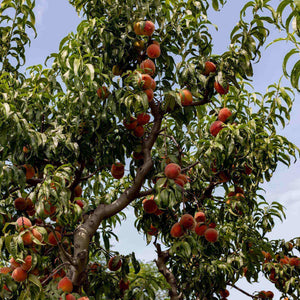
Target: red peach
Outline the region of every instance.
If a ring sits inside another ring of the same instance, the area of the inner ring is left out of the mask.
[[[195,227],[195,233],[200,236],[203,236],[205,232],[207,229],[207,225],[206,225],[203,223],[197,223]]]
[[[21,266],[22,269],[27,272],[29,271],[32,265],[32,257],[31,255],[27,255],[25,259],[24,258],[24,262]]]
[[[142,35],[151,36],[153,33],[155,29],[155,26],[153,22],[148,20],[144,22],[141,22],[141,29]]]
[[[20,197],[18,199],[17,197],[14,201],[14,205],[17,210],[22,211],[26,210],[27,204],[26,205],[26,200],[24,198]]]
[[[158,208],[156,203],[154,199],[154,197],[149,198],[151,199],[147,199],[147,198],[143,200],[142,205],[143,203],[143,208],[145,212],[150,214],[154,213],[157,209]]]
[[[143,82],[142,87],[142,89],[146,90],[150,88],[151,88],[151,86],[153,78],[148,74],[142,74],[141,77],[141,81]]]
[[[155,227],[151,224],[149,231],[147,233],[150,235],[157,235],[158,231],[158,228]]]
[[[21,265],[12,257],[9,261],[11,265],[11,268],[15,269],[16,268],[20,267]]]
[[[31,245],[33,241],[32,240],[32,233],[29,231],[25,232],[22,236],[23,244],[26,245]]]
[[[128,123],[126,119],[123,120],[123,123],[126,129],[131,130],[133,130],[137,125],[137,120],[135,118],[131,117],[130,116],[130,120]]]
[[[122,278],[119,282],[119,287],[121,291],[124,291],[129,289],[129,281],[127,281],[125,282]]]
[[[139,125],[143,125],[147,124],[150,120],[150,115],[146,113],[140,113],[142,114],[138,114],[137,117],[137,121]]]
[[[41,242],[42,242],[43,238],[42,234],[36,229],[34,228],[33,227],[32,231],[31,231],[34,237]]]
[[[58,289],[62,289],[63,292],[68,292],[68,293],[72,292],[73,288],[73,286],[72,281],[67,277],[65,277],[61,279],[58,284]]]
[[[219,111],[218,118],[219,121],[225,122],[232,114],[230,110],[227,108],[225,107],[223,108]]]
[[[209,61],[205,62],[205,67],[203,73],[203,75],[207,75],[206,76],[216,71],[216,65],[212,62]]]
[[[143,127],[144,126],[138,125],[134,130],[134,135],[137,137],[141,137],[143,136],[145,131]]]
[[[180,223],[179,224],[178,222],[174,224],[171,229],[170,233],[172,237],[182,237],[180,236],[184,235],[184,231],[183,228]]]
[[[17,267],[12,273],[12,277],[15,281],[20,282],[22,282],[26,280],[27,278],[27,272],[22,269],[21,267]]]
[[[226,289],[222,289],[221,291],[220,289],[220,294],[222,298],[225,298],[229,296],[229,291]]]
[[[26,180],[28,180],[34,177],[35,173],[34,167],[33,166],[29,164],[26,164],[22,166],[25,168],[26,172],[25,177],[26,175]]]
[[[101,87],[97,90],[97,94],[100,99],[104,99],[108,97],[110,93],[106,87],[104,86]]]
[[[19,217],[16,222],[17,223],[17,227],[19,230],[20,231],[25,230],[23,229],[28,228],[32,226],[32,224],[30,220],[28,218],[24,217]]]
[[[155,63],[151,60],[149,59],[144,60],[141,64],[140,67],[143,71],[143,73],[148,74],[151,76],[153,76],[155,72],[156,66],[155,68]]]
[[[3,267],[1,268],[0,269],[0,273],[3,274],[7,274],[11,272],[12,272],[13,269],[10,267]]]
[[[153,58],[157,58],[159,57],[161,53],[160,46],[159,46],[155,44],[150,44],[152,45],[148,46],[147,51],[146,49],[148,57]]]
[[[57,231],[55,231],[55,232],[57,239],[57,241],[53,232],[50,232],[48,236],[48,240],[49,244],[54,245],[52,246],[56,246],[58,243],[58,241],[61,241],[61,234]]]
[[[124,170],[125,166],[121,163],[119,162],[117,162],[113,164],[111,168],[111,172],[112,176],[116,179],[119,179],[123,177],[124,175]]]
[[[79,185],[77,185],[74,189],[74,193],[75,197],[80,197],[82,193],[82,187]]]
[[[229,90],[229,85],[228,83],[225,89],[219,82],[215,81],[214,83],[214,87],[217,92],[221,95],[227,94]]]
[[[171,164],[168,164],[165,168],[164,172],[165,176],[171,179],[175,179],[180,173],[181,171],[181,167],[177,164],[173,163],[169,163]]]
[[[196,212],[194,217],[196,222],[198,223],[200,222],[204,222],[206,221],[206,217],[204,212],[200,211],[198,212]]]
[[[182,90],[180,90],[179,93],[181,100],[182,105],[185,106],[190,105],[192,103],[193,99],[193,97],[190,91],[186,89]]]
[[[82,200],[81,199],[77,199],[75,202],[79,207],[83,208],[84,206],[84,204]]]
[[[215,243],[218,239],[218,231],[216,229],[212,228],[208,228],[205,232],[205,239],[210,242]]]
[[[210,132],[213,136],[217,136],[218,133],[223,129],[223,125],[224,123],[220,121],[216,121],[212,123],[210,127]]]
[[[189,229],[193,228],[193,227],[195,223],[193,216],[189,214],[183,214],[179,222],[182,226],[185,229]]]
[[[143,91],[146,93],[148,100],[148,102],[151,102],[152,101],[154,97],[154,93],[152,89],[150,88]]]
[[[122,262],[120,257],[118,256],[114,256],[112,257],[111,257],[108,263],[108,266],[109,270],[113,271],[117,271],[122,266]]]

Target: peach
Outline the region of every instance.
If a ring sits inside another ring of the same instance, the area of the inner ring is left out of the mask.
[[[75,197],[80,197],[82,193],[82,187],[79,185],[77,185],[74,189],[74,193]]]
[[[172,237],[180,237],[184,235],[184,230],[180,223],[178,222],[174,224],[171,229],[170,233]]]
[[[33,241],[32,240],[32,233],[29,231],[25,232],[22,236],[23,244],[26,245],[31,245]]]
[[[25,167],[26,173],[25,171],[26,180],[28,180],[34,177],[35,173],[35,171],[32,165],[28,164],[23,165],[24,169]]]
[[[298,257],[293,257],[289,259],[289,265],[292,266],[298,267],[300,264],[300,258]]]
[[[134,130],[134,135],[137,137],[141,137],[143,136],[145,131],[143,127],[144,126],[138,125]]]
[[[144,22],[141,22],[141,29],[142,35],[151,36],[153,33],[155,29],[155,26],[153,22],[148,20]]]
[[[215,222],[211,222],[208,226],[210,228],[215,228],[216,227],[216,223]]]
[[[154,199],[154,197],[149,198],[151,199],[147,199],[147,198],[143,200],[142,205],[143,203],[143,208],[145,212],[151,214],[155,212],[158,208],[156,203]]]
[[[188,177],[184,174],[180,174],[175,178],[178,179],[179,179],[183,181],[185,185],[188,181]]]
[[[193,99],[193,97],[190,91],[186,89],[182,90],[180,90],[179,93],[181,100],[181,104],[184,106],[190,105],[192,103]]]
[[[22,269],[21,267],[17,267],[12,273],[12,277],[15,281],[20,282],[22,282],[26,280],[27,278],[27,272]]]
[[[203,236],[205,232],[207,229],[207,225],[206,225],[203,223],[197,223],[195,227],[195,233],[200,236]]]
[[[179,222],[185,230],[186,229],[190,229],[194,227],[195,221],[192,215],[188,214],[183,214]]]
[[[119,282],[119,287],[121,291],[125,291],[125,290],[129,289],[129,281],[127,281],[125,282],[122,278]]]
[[[24,198],[20,197],[18,199],[17,197],[14,201],[14,205],[17,210],[22,211],[26,210],[27,204],[26,205],[26,200]]]
[[[48,200],[49,205],[50,203],[50,208],[48,211],[45,207],[44,209],[44,213],[46,216],[50,216],[54,214],[55,214],[56,210],[56,206],[52,205]]]
[[[141,22],[138,22],[134,24],[134,30],[135,34],[140,35],[142,35],[141,24]]]
[[[152,101],[154,97],[154,93],[152,89],[150,88],[143,91],[146,93],[148,100],[148,102],[151,102]]]
[[[19,230],[20,231],[25,230],[23,229],[28,228],[32,226],[32,224],[30,220],[28,218],[24,217],[19,217],[16,222],[17,226],[16,226]]]
[[[229,291],[226,289],[221,289],[223,290],[219,290],[221,291],[219,292],[222,298],[225,298],[229,296]]]
[[[21,265],[12,257],[9,261],[11,265],[11,268],[14,269],[20,267]]]
[[[168,164],[165,168],[164,172],[165,176],[171,179],[175,179],[180,173],[181,171],[181,167],[177,164],[173,163],[169,163],[171,164]]]
[[[26,198],[25,201],[26,199],[26,209],[27,211],[31,211],[35,209],[35,205],[34,204],[30,198]]]
[[[49,244],[54,245],[52,246],[56,246],[58,243],[58,241],[61,241],[61,234],[57,231],[55,231],[55,233],[57,238],[56,240],[55,236],[53,232],[50,232],[48,236],[48,240]]]
[[[204,75],[208,76],[211,72],[212,73],[216,71],[216,66],[213,62],[207,61],[205,63],[205,67],[203,72],[203,76]]]
[[[151,83],[150,88],[154,91],[156,88],[156,84],[155,80],[151,77]]]
[[[12,272],[13,269],[10,267],[3,267],[1,268],[0,269],[0,273],[3,274],[7,274],[11,272]]]
[[[176,184],[182,187],[184,187],[184,183],[185,184],[183,180],[177,177],[174,179],[174,180]]]
[[[123,72],[120,66],[118,65],[114,65],[112,69],[112,71],[113,75],[117,76],[122,75]]]
[[[155,72],[156,69],[155,64],[152,60],[148,59],[144,60],[140,65],[140,67],[143,71],[143,73],[148,74],[151,76],[153,76]]]
[[[123,123],[126,129],[131,130],[133,130],[137,125],[137,120],[135,118],[131,117],[130,116],[130,120],[128,123],[126,119],[123,120]]]
[[[35,228],[34,227],[31,231],[33,236],[38,240],[41,242],[42,242],[43,238],[42,234]]]
[[[225,107],[223,108],[219,111],[218,118],[219,121],[225,122],[232,114],[230,110],[227,108]]]
[[[24,262],[21,266],[21,267],[24,271],[28,272],[32,266],[32,257],[31,255],[27,255],[25,259],[24,258]]]
[[[66,274],[66,272],[62,269],[61,269],[58,271],[54,274],[53,274],[52,278],[53,276],[53,279],[61,278],[65,276]]]
[[[113,164],[111,168],[111,172],[112,176],[116,179],[119,179],[123,177],[124,175],[124,170],[125,166],[121,163],[119,162],[117,162]]]
[[[141,51],[144,49],[145,44],[143,40],[135,40],[133,44],[134,48],[138,51],[140,52]]]
[[[229,90],[229,85],[228,83],[225,89],[219,82],[215,81],[214,83],[214,87],[217,92],[221,95],[227,94]]]
[[[144,158],[144,156],[142,152],[135,152],[137,151],[133,152],[133,159],[138,160],[140,160]]]
[[[89,298],[87,297],[81,297],[76,300],[89,300]]]
[[[212,228],[208,228],[205,232],[205,234],[204,235],[206,240],[210,242],[215,243],[218,239],[218,231],[216,229]]]
[[[61,279],[58,284],[58,289],[62,289],[63,292],[68,292],[68,293],[72,292],[73,288],[73,286],[72,281],[67,277],[65,277]]]
[[[149,45],[146,51],[149,58],[158,58],[160,56],[161,52],[160,46],[156,44],[152,44],[150,45]]]
[[[210,127],[210,132],[213,136],[217,136],[218,133],[223,129],[223,125],[224,123],[220,121],[216,121],[212,123]]]
[[[142,83],[143,81],[142,85],[142,89],[146,90],[150,88],[151,88],[153,78],[148,74],[142,74],[141,77]]]
[[[248,176],[249,175],[252,173],[252,169],[246,164],[245,165],[245,172]]]
[[[79,207],[83,209],[84,205],[83,201],[81,199],[77,199],[75,202]]]
[[[196,212],[194,217],[196,222],[198,223],[200,222],[204,222],[206,221],[206,217],[204,212],[200,211],[198,212]]]
[[[108,267],[110,271],[116,271],[121,268],[122,264],[121,258],[118,256],[115,256],[111,257],[108,263]]]
[[[272,299],[274,297],[274,293],[271,291],[266,291],[265,294],[267,298],[268,299]]]
[[[100,99],[104,99],[109,98],[107,97],[111,94],[110,93],[107,88],[108,87],[103,86],[101,87],[97,90],[97,94]]]
[[[158,228],[155,227],[151,224],[149,231],[147,233],[150,235],[157,235],[158,231]]]
[[[143,125],[147,124],[150,120],[150,115],[146,113],[140,113],[142,114],[138,114],[137,117],[137,121],[139,125]]]

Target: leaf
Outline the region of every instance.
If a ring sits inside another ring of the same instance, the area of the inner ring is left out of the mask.
[[[29,274],[28,279],[28,280],[34,284],[38,287],[39,287],[40,291],[42,288],[42,286],[40,281],[37,276],[33,275],[34,274]]]
[[[73,65],[74,71],[74,73],[77,77],[78,75],[78,71],[80,64],[80,59],[76,58],[75,57]]]
[[[299,82],[300,72],[300,60],[298,60],[296,64],[294,66],[291,72],[291,83],[293,87],[294,87],[300,92]]]

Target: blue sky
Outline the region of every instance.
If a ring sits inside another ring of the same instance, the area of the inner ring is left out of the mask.
[[[26,66],[37,64],[42,64],[50,53],[58,51],[59,41],[71,31],[75,31],[80,21],[75,11],[68,1],[56,0],[38,0],[35,11],[36,15],[36,24],[38,36],[32,43],[30,48],[27,52],[27,59]],[[300,235],[299,217],[300,207],[300,161],[288,168],[284,166],[280,166],[270,182],[264,185],[266,192],[265,196],[268,201],[277,201],[283,204],[286,208],[287,219],[283,223],[277,222],[275,229],[270,235],[271,238],[283,238],[287,240]],[[284,43],[268,47],[259,63],[254,65],[254,75],[252,84],[254,85],[256,91],[265,92],[268,85],[278,81],[282,71],[281,66],[284,55],[287,51],[288,45]],[[219,12],[213,12],[210,19],[214,23],[218,25],[219,29],[216,33],[212,27],[215,47],[214,53],[219,54],[226,50],[226,48],[229,43],[229,33],[238,20],[240,9],[245,1],[238,1],[236,0],[229,3]],[[128,211],[128,221],[124,223],[122,227],[117,228],[117,233],[120,237],[120,242],[116,245],[115,249],[125,254],[129,252],[135,251],[138,258],[148,261],[155,258],[155,252],[152,246],[145,247],[146,243],[142,235],[135,234],[136,231],[133,226],[134,216],[132,212]],[[296,145],[300,146],[300,136],[299,132],[300,126],[300,101],[298,92],[291,116],[291,122],[283,131],[279,130],[280,134],[285,136]],[[260,284],[251,286],[244,282],[236,284],[251,293],[258,290],[275,290],[272,284],[262,278]],[[236,300],[250,299],[248,297],[232,289],[229,289],[231,294],[229,299]],[[273,32],[272,37],[278,36],[278,32]],[[278,6],[279,1],[271,1]],[[278,293],[275,299],[279,298]]]

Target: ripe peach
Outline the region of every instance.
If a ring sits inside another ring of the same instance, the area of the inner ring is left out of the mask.
[[[35,173],[35,171],[32,165],[28,164],[26,164],[22,166],[24,167],[26,171],[25,176],[26,176],[26,180],[28,180],[34,177]]]
[[[142,89],[146,90],[150,88],[151,88],[153,78],[148,74],[142,74],[141,77],[142,83],[143,81],[142,88]]]
[[[32,240],[32,233],[29,231],[25,232],[22,236],[23,244],[26,245],[31,245],[33,241]]]
[[[26,280],[27,278],[27,272],[22,269],[21,267],[17,267],[12,273],[12,277],[15,281],[20,282],[22,282]]]
[[[50,232],[48,236],[48,240],[49,244],[54,245],[52,246],[56,246],[58,243],[58,241],[61,241],[61,234],[57,231],[55,231],[55,232],[57,239],[57,241],[53,232]]]
[[[265,294],[268,299],[272,299],[274,297],[274,293],[271,291],[266,291]]]
[[[14,201],[14,205],[17,210],[22,211],[26,210],[27,204],[26,205],[26,200],[24,198],[20,197],[18,199],[17,197]]]
[[[203,73],[203,75],[207,75],[206,76],[216,71],[216,65],[212,62],[209,61],[205,62],[205,67]]]
[[[196,212],[194,217],[196,222],[198,223],[200,222],[204,222],[206,221],[206,217],[204,212],[200,211],[198,212]]]
[[[195,233],[200,236],[203,236],[205,232],[207,229],[207,225],[206,225],[203,223],[197,223],[195,227]]]
[[[130,116],[130,120],[128,123],[126,119],[123,120],[123,123],[126,129],[131,130],[133,130],[137,125],[137,120],[135,118],[131,117]]]
[[[12,257],[9,261],[11,265],[11,268],[14,269],[20,267],[21,265]]]
[[[134,135],[137,137],[141,137],[143,136],[145,131],[143,127],[144,126],[138,125],[134,130]]]
[[[139,125],[143,125],[147,124],[150,120],[150,115],[146,113],[140,113],[142,114],[138,114],[137,117],[137,121]]]
[[[30,151],[29,150],[26,146],[23,146],[23,149],[22,149],[25,154],[26,154]]]
[[[17,226],[16,226],[19,230],[20,231],[25,230],[23,229],[28,228],[32,226],[32,224],[30,220],[28,218],[24,217],[19,217],[16,222],[17,224]]]
[[[158,228],[155,227],[151,224],[149,231],[147,233],[150,235],[157,235],[158,231]]]
[[[127,281],[125,282],[122,278],[119,282],[119,287],[121,291],[125,291],[125,290],[129,289],[129,281]]]
[[[119,162],[117,162],[113,164],[111,168],[111,172],[112,176],[116,179],[119,179],[123,177],[124,175],[124,170],[125,166],[121,163]]]
[[[7,274],[11,272],[12,272],[13,269],[10,267],[3,267],[1,268],[0,269],[0,273],[3,274]]]
[[[215,222],[211,222],[208,226],[210,228],[215,228],[216,227],[216,223]]]
[[[142,35],[141,24],[141,22],[138,22],[134,24],[134,32],[138,35]]]
[[[215,81],[214,83],[214,87],[217,92],[221,95],[227,94],[229,90],[229,85],[228,83],[225,89],[219,82]]]
[[[192,103],[193,99],[193,97],[190,91],[186,89],[182,90],[180,90],[179,93],[181,100],[182,105],[185,106],[190,105]]]
[[[111,257],[108,263],[108,266],[109,270],[113,271],[117,271],[122,266],[122,262],[120,257],[118,256],[114,256],[112,257]]]
[[[289,264],[290,266],[294,266],[298,267],[300,264],[300,258],[298,257],[293,257],[289,259]]]
[[[185,184],[183,180],[177,177],[174,179],[174,180],[176,184],[182,187],[184,187],[184,183]]]
[[[176,179],[179,179],[183,181],[185,185],[188,181],[188,177],[184,174],[179,174]]]
[[[185,229],[189,229],[193,228],[193,227],[195,223],[193,216],[189,214],[183,214],[179,222],[182,226]]]
[[[178,222],[174,224],[171,229],[170,233],[172,237],[182,237],[180,236],[184,235],[184,230],[180,223]]]
[[[220,121],[216,121],[212,123],[210,127],[210,132],[213,136],[217,136],[218,133],[223,129],[223,125],[224,123]]]
[[[50,203],[50,208],[49,210],[45,208],[44,209],[44,214],[47,216],[51,216],[55,214],[56,210],[56,206],[52,205],[48,200],[49,205]]]
[[[35,209],[35,205],[34,204],[30,198],[26,198],[25,201],[26,199],[26,209],[27,213],[29,211],[31,211]]]
[[[142,205],[143,203],[143,208],[145,212],[150,214],[154,213],[157,209],[158,208],[153,196],[149,199],[147,199],[147,198],[143,200]]]
[[[67,277],[65,277],[61,279],[58,284],[58,289],[62,289],[63,292],[68,292],[68,293],[72,292],[73,288],[73,286],[72,281]]]
[[[161,53],[160,46],[159,46],[155,44],[150,44],[152,45],[149,45],[146,51],[147,51],[147,53],[148,57],[153,58],[157,58],[159,57]]]
[[[204,235],[206,240],[210,242],[215,243],[218,239],[218,231],[216,229],[212,228],[208,228],[205,232],[205,234]]]
[[[232,114],[230,110],[227,108],[225,107],[223,108],[219,111],[218,118],[219,121],[225,122]]]
[[[24,258],[24,262],[21,266],[21,267],[24,271],[28,272],[32,266],[32,257],[31,255],[27,255],[25,259]]]
[[[152,101],[154,97],[154,93],[152,89],[150,88],[143,91],[146,93],[146,94],[148,98],[148,102],[151,102]]]
[[[54,274],[53,274],[52,278],[53,276],[53,279],[61,278],[65,276],[66,274],[66,272],[62,269],[61,269],[58,271]]]
[[[249,175],[252,173],[252,169],[246,164],[245,165],[245,172],[248,176]]]
[[[149,21],[144,21],[146,22],[141,22],[141,29],[142,35],[151,36],[153,33],[155,29],[155,26],[153,22]]]
[[[103,86],[101,87],[97,90],[97,94],[100,99],[106,99],[110,94],[110,93],[107,88],[108,87]]]
[[[148,59],[144,60],[141,64],[140,67],[143,71],[143,73],[148,74],[151,76],[153,76],[155,72],[156,69],[155,64],[152,60]]]
[[[81,297],[76,300],[89,300],[89,298],[87,297]]]
[[[77,185],[74,189],[74,193],[75,197],[80,197],[82,193],[82,187],[79,185]]]
[[[222,298],[225,298],[229,296],[229,291],[226,289],[221,289],[223,290],[219,290],[221,291],[219,292]]]
[[[34,227],[31,231],[34,237],[41,242],[42,242],[43,238],[42,234],[35,228]]]
[[[76,297],[71,294],[67,294],[65,298],[67,300],[76,300]],[[60,297],[59,300],[62,300],[62,297]]]
[[[84,206],[84,204],[82,200],[81,199],[77,199],[75,202],[79,207],[83,208]]]
[[[155,80],[151,77],[151,84],[150,88],[154,91],[156,88],[156,84]]]
[[[180,173],[181,171],[181,167],[177,164],[173,163],[169,163],[171,164],[168,164],[165,168],[164,172],[165,176],[171,179],[175,179]]]
[[[231,179],[230,178],[227,172],[225,171],[221,171],[221,173],[220,171],[218,175],[219,179],[220,184],[221,183],[227,182]]]

